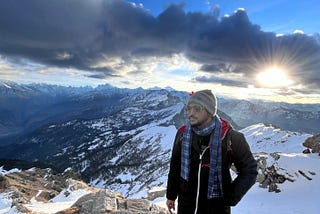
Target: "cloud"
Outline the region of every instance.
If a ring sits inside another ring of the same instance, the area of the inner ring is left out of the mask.
[[[231,78],[222,77],[216,76],[198,76],[193,79],[198,82],[208,83],[212,83],[221,84],[225,86],[240,87],[244,87],[244,88],[248,87],[249,83],[248,81]]]
[[[239,10],[227,17],[219,18],[217,8],[213,13],[185,12],[183,4],[173,4],[168,6],[156,17],[140,5],[121,0],[59,0],[51,1],[31,0],[27,1],[17,0],[1,0],[0,5],[0,54],[11,58],[25,58],[41,64],[92,71],[92,78],[103,78],[121,75],[117,67],[122,67],[125,62],[135,63],[129,58],[138,58],[137,63],[146,57],[170,57],[175,54],[181,53],[191,61],[198,63],[202,66],[200,70],[207,73],[210,77],[201,77],[194,79],[198,81],[217,82],[230,85],[245,85],[242,80],[228,80],[211,76],[220,73],[238,73],[247,76],[248,82],[252,82],[254,75],[265,67],[277,64],[286,68],[294,80],[311,88],[319,88],[320,82],[318,72],[320,65],[320,47],[315,38],[301,33],[297,34],[278,36],[273,33],[261,31],[259,26],[251,23],[245,10]],[[119,58],[123,60],[117,65],[106,64],[107,59]]]

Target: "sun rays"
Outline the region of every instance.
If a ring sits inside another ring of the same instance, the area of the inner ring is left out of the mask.
[[[273,88],[279,88],[288,86],[292,84],[293,82],[294,81],[290,80],[286,72],[283,68],[277,67],[270,67],[259,73],[258,73],[256,77],[259,84],[264,87]]]

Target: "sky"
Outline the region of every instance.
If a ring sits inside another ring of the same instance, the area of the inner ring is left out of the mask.
[[[0,79],[24,83],[39,82],[43,83],[78,86],[108,84],[118,87],[135,88],[170,87],[178,90],[190,92],[202,89],[210,89],[219,96],[226,96],[242,99],[263,99],[277,101],[307,103],[320,103],[320,32],[320,4],[315,0],[275,0],[271,1],[247,0],[221,0],[217,1],[201,0],[188,1],[166,0],[67,0],[44,1],[40,0],[1,0],[0,5]]]

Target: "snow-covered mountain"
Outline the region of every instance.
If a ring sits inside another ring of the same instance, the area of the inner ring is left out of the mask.
[[[184,115],[182,110],[184,105],[178,96],[173,93],[179,94],[179,92],[170,93],[164,89],[160,91],[146,91],[125,97],[119,101],[123,108],[113,113],[99,119],[87,120],[74,120],[64,123],[57,123],[46,126],[20,138],[16,139],[16,143],[0,149],[1,156],[5,158],[12,158],[33,161],[40,161],[49,163],[62,170],[69,166],[81,173],[85,181],[89,182],[96,186],[111,186],[114,190],[118,190],[117,185],[121,184],[119,188],[124,195],[132,195],[149,186],[155,185],[153,182],[158,179],[157,175],[166,173],[172,140],[171,138],[177,126],[181,125]],[[164,180],[156,183],[157,184],[164,184]],[[123,188],[126,184],[127,188]]]
[[[0,145],[11,142],[11,139],[19,135],[24,135],[51,123],[63,123],[78,119],[85,120],[98,119],[122,110],[128,105],[123,101],[128,97],[145,93],[148,91],[162,91],[158,88],[146,90],[141,88],[133,89],[123,89],[114,87],[110,85],[101,85],[95,88],[89,87],[67,87],[54,85],[40,84],[19,84],[12,82],[0,80]],[[260,122],[273,124],[285,130],[297,131],[315,134],[320,132],[320,104],[299,104],[275,103],[259,101],[226,99],[222,97],[218,97],[219,102],[218,107],[223,112],[222,116],[229,115],[233,120],[236,128],[243,128]],[[173,96],[177,96],[184,102],[188,96],[188,92],[177,92],[170,88],[165,89]]]
[[[251,125],[259,123],[267,123],[272,124],[284,130],[303,132],[308,133],[315,134],[320,132],[320,104],[292,104],[280,102],[269,102],[258,100],[243,100],[225,99],[221,98],[219,101],[219,108],[233,119],[235,123],[244,128]]]
[[[136,89],[132,90],[116,88],[109,85],[102,85],[95,88],[89,87],[67,87],[54,85],[40,84],[18,84],[13,82],[3,81],[0,80],[0,144],[10,142],[10,137],[14,137],[18,135],[29,133],[44,125],[55,122],[59,123],[77,119],[89,119],[100,118],[108,114],[111,114],[123,106],[117,101],[133,93],[138,93],[141,89]]]
[[[272,153],[276,152],[283,153],[301,153],[305,148],[302,144],[306,139],[312,136],[311,134],[302,134],[297,132],[285,131],[278,128],[260,123],[248,127],[241,130],[241,132],[245,135],[247,140],[250,145],[252,151],[256,153]]]
[[[259,171],[257,182],[239,204],[233,209],[233,213],[238,214],[246,213],[247,214],[256,214],[254,213],[268,214],[271,212],[284,214],[299,213],[306,213],[315,214],[320,213],[320,205],[317,199],[320,194],[320,170],[319,166],[320,162],[320,158],[319,153],[303,154],[302,151],[306,149],[302,144],[307,139],[313,135],[307,134],[303,134],[296,132],[285,131],[268,125],[268,126],[260,123],[241,130],[245,135],[248,142],[260,166],[264,165]],[[271,185],[267,187],[263,185],[268,177],[275,180],[278,177],[286,178],[281,181],[281,183],[276,183],[278,191],[270,193]],[[261,169],[263,169],[270,174],[264,177]],[[266,189],[261,189],[262,186]]]
[[[22,85],[10,82],[1,82],[0,89],[2,102],[0,104],[0,128],[12,131],[11,126],[18,127],[16,123],[7,116],[11,115],[21,125],[20,129],[31,127],[32,131],[22,132],[6,140],[0,139],[0,158],[5,158],[44,162],[55,167],[62,172],[66,167],[71,167],[82,174],[85,181],[97,186],[109,186],[127,196],[138,194],[139,190],[152,185],[163,184],[165,179],[159,180],[153,176],[153,171],[160,175],[168,169],[158,166],[167,166],[172,141],[177,128],[185,122],[185,116],[183,109],[189,93],[156,88],[148,90],[140,89],[119,89],[106,84],[95,88],[87,87],[82,88],[55,86],[40,84]],[[270,103],[228,100],[219,98],[219,115],[231,122],[235,128],[238,128],[237,123],[233,122],[233,118],[238,121],[251,115],[251,124],[255,123],[260,114],[265,116],[268,108],[271,112],[279,107],[288,109],[292,112],[299,108],[305,111],[303,115],[311,112],[317,112],[317,105],[310,106]],[[311,118],[300,119],[299,125],[310,124]],[[288,124],[296,122],[289,117],[282,121]],[[122,185],[128,185],[125,191]],[[233,115],[232,120],[227,114]],[[313,129],[319,128],[315,124]],[[220,109],[229,113],[223,113]],[[278,118],[284,117],[279,114]],[[3,146],[4,141],[8,144]],[[258,122],[269,122],[262,120]],[[283,139],[277,141],[286,141]]]
[[[185,115],[183,109],[189,93],[155,88],[151,90],[137,89],[120,89],[107,85],[94,88],[71,88],[42,85],[32,85],[24,86],[6,83],[0,86],[1,93],[0,112],[0,128],[17,127],[12,118],[22,117],[18,119],[23,125],[26,121],[33,126],[32,131],[22,132],[9,139],[9,144],[0,146],[0,158],[14,159],[43,162],[61,171],[69,167],[80,173],[84,181],[95,187],[112,189],[129,197],[145,197],[146,189],[156,186],[165,186],[172,144],[177,128],[185,122]],[[259,163],[260,176],[256,184],[241,204],[234,209],[235,213],[266,213],[271,210],[268,203],[274,204],[284,197],[288,197],[292,194],[307,198],[308,212],[304,212],[299,204],[303,199],[297,196],[292,199],[297,205],[293,213],[318,213],[319,207],[309,195],[302,194],[305,189],[319,195],[319,191],[314,187],[320,185],[319,156],[315,154],[301,154],[305,147],[301,144],[312,135],[278,128],[279,124],[275,121],[276,126],[266,125],[272,122],[262,120],[259,115],[272,118],[279,117],[280,121],[288,124],[295,123],[299,119],[299,125],[309,130],[310,124],[315,131],[320,127],[312,123],[318,120],[318,105],[299,105],[228,100],[220,99],[219,115],[228,120],[237,128],[237,124],[228,116],[230,114],[237,121],[250,119],[250,125],[241,130],[245,135]],[[273,210],[277,213],[292,213],[284,211],[281,206]],[[28,112],[21,111],[28,106]],[[252,211],[247,211],[248,207],[253,207]],[[261,119],[260,123],[254,122]],[[270,177],[272,173],[275,177]]]
[[[320,183],[320,157],[318,153],[305,154],[301,152],[306,149],[302,144],[312,135],[282,130],[269,125],[259,123],[240,130],[245,135],[259,165],[259,173],[257,182],[237,206],[231,209],[234,214],[241,214],[245,213],[252,214],[258,213],[265,214],[272,212],[283,214],[299,213],[318,214],[320,210],[320,205],[316,202],[320,192],[318,187]],[[163,118],[136,129],[121,130],[120,136],[134,136],[126,140],[118,150],[113,147],[107,149],[115,149],[114,155],[104,159],[105,165],[94,170],[101,172],[101,176],[91,180],[90,185],[97,187],[110,188],[134,198],[146,197],[147,190],[154,186],[165,186],[168,164],[172,142],[176,129],[174,125],[164,126],[170,118],[164,119]],[[97,148],[105,145],[99,137],[104,138],[112,133],[105,125],[105,121],[96,121],[87,125],[96,129],[104,130],[105,135],[97,135],[94,143],[87,150],[88,154]],[[58,204],[67,202],[71,207],[72,201],[64,196],[61,192],[58,203],[41,204],[34,200],[27,206],[42,210],[55,209]],[[3,192],[0,196],[0,210],[8,210],[11,205],[7,194]],[[90,158],[82,163],[82,169],[94,168]],[[165,207],[165,197],[154,199],[153,203]],[[109,170],[111,180],[107,181],[108,175],[102,176],[104,167]],[[97,159],[101,157],[98,152],[90,154]],[[169,107],[162,113],[173,111],[175,107]],[[86,152],[82,152],[82,157],[87,156]],[[75,197],[74,202],[81,196]],[[130,121],[125,116],[124,120]],[[8,174],[4,170],[2,173]]]

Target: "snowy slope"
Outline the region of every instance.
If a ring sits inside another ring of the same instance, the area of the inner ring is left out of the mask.
[[[320,196],[320,156],[317,154],[301,154],[305,147],[301,144],[312,135],[306,134],[302,134],[295,132],[284,131],[270,126],[266,126],[262,124],[257,124],[241,130],[245,135],[249,144],[253,152],[258,153],[263,152],[268,153],[267,166],[274,165],[279,173],[293,180],[293,182],[287,181],[279,185],[281,193],[270,193],[265,189],[261,189],[257,183],[253,187],[238,205],[233,210],[233,214],[256,214],[254,213],[265,214],[273,213],[282,214],[302,214],[300,213],[316,214],[320,214],[320,205],[317,198]],[[270,154],[276,152],[280,155],[278,160],[275,160]],[[305,173],[304,177],[300,172]]]
[[[241,131],[245,136],[251,148],[252,152],[258,153],[259,152],[263,152],[270,153],[274,152],[295,153],[300,153],[306,148],[302,144],[307,138],[313,136],[309,134],[301,134],[297,132],[285,131],[271,126],[267,126],[261,123],[253,125],[243,129]]]
[[[317,154],[301,154],[305,147],[301,144],[312,135],[306,134],[302,134],[295,132],[284,131],[273,127],[262,124],[256,124],[240,130],[245,136],[256,158],[263,156],[267,158],[267,166],[274,165],[278,173],[284,175],[294,182],[285,181],[283,184],[278,184],[281,192],[277,193],[273,192],[268,192],[268,189],[260,188],[258,182],[254,185],[236,207],[232,208],[232,214],[268,214],[272,213],[283,214],[320,214],[320,205],[318,201],[320,194],[320,156]],[[165,207],[165,197],[153,201],[157,204]],[[275,159],[273,153],[280,155]],[[304,177],[301,173],[305,175]]]
[[[176,133],[176,129],[174,125],[162,125],[172,121],[174,114],[167,114],[169,115],[162,118],[156,115],[166,114],[169,112],[181,111],[182,105],[177,105],[163,110],[163,112],[159,111],[154,112],[156,117],[159,118],[148,124],[143,126],[118,133],[118,136],[129,139],[116,151],[116,156],[109,161],[110,165],[121,166],[127,165],[127,168],[120,173],[116,174],[113,178],[116,182],[106,183],[106,180],[100,177],[90,182],[91,185],[100,188],[108,188],[121,193],[124,195],[137,198],[142,197],[146,197],[145,189],[153,186],[166,184],[166,176],[168,169],[168,163],[171,155],[172,141]],[[137,112],[137,115],[142,115],[138,109],[131,109],[130,112]],[[149,111],[151,117],[153,111]],[[134,167],[135,164],[139,167]]]
[[[55,213],[61,211],[70,207],[80,198],[85,195],[91,193],[91,191],[83,189],[75,190],[71,189],[73,188],[68,187],[68,188],[64,190],[58,195],[52,199],[50,203],[46,203],[32,199],[30,204],[26,205],[26,207],[36,213]],[[66,197],[65,193],[68,192],[69,195]]]
[[[296,181],[292,182],[287,181],[282,184],[279,184],[281,191],[280,193],[270,193],[265,189],[261,189],[256,183],[242,200],[233,210],[233,214],[257,214],[255,213],[264,214],[274,213],[281,214],[320,214],[320,205],[318,201],[320,193],[320,159],[318,155],[314,154],[304,155],[306,154],[288,154],[282,153],[279,160],[277,162],[278,167],[283,169],[283,173],[291,176]],[[302,170],[313,180],[309,180],[303,176],[297,171]]]
[[[267,214],[271,213],[284,214],[298,214],[302,213],[315,214],[320,214],[320,205],[317,200],[320,194],[320,158],[318,154],[302,154],[304,140],[311,135],[285,131],[279,129],[261,124],[257,124],[241,130],[245,135],[252,150],[255,154],[256,158],[265,157],[267,161],[267,166],[275,166],[277,172],[290,179],[279,185],[281,192],[277,193],[273,192],[268,192],[268,189],[261,188],[257,182],[238,205],[232,209],[232,214]],[[135,146],[142,151],[150,146],[147,142],[157,142],[160,146],[155,148],[162,152],[170,150],[176,130],[175,126],[161,126],[163,121],[157,121],[134,131],[135,137],[127,142],[128,148],[123,147],[124,151]],[[87,192],[74,192],[72,197],[64,198],[62,193],[51,201],[53,203],[45,204],[33,201],[29,207],[36,211],[46,211],[55,212],[67,207],[78,198]],[[146,197],[146,191],[141,184],[137,183],[135,187],[131,188],[121,185],[112,187],[122,192],[138,192],[130,197]],[[156,167],[154,172],[148,175],[157,177],[156,181],[149,185],[156,185],[165,186],[166,178],[166,172],[160,167]],[[0,194],[0,213],[16,213],[15,209],[10,207],[11,203],[6,194]],[[117,175],[117,178],[126,181],[134,180],[135,176],[141,176],[141,174],[135,174],[133,170]],[[170,153],[165,152],[151,158],[169,159]],[[165,197],[154,200],[157,205],[165,206]],[[16,171],[15,169],[9,172],[0,168],[0,174],[5,174]],[[117,156],[111,160],[115,163],[119,161]],[[141,142],[140,139],[144,139],[142,144],[135,144],[135,142]],[[127,131],[120,134],[125,135],[129,134]],[[274,156],[275,152],[279,156]]]
[[[37,200],[34,198],[41,194],[42,190],[39,190],[37,195],[36,195],[31,199],[30,203],[25,205],[26,207],[34,213],[55,213],[63,210],[70,207],[81,197],[87,194],[93,192],[87,189],[76,189],[74,184],[70,181],[69,187],[61,191],[59,195],[51,199],[49,203],[45,203]],[[12,197],[11,192],[0,193],[0,214],[15,214],[19,213],[14,205],[12,207]],[[7,171],[0,167],[0,175],[7,175],[15,172],[19,172],[20,170],[15,169]]]

